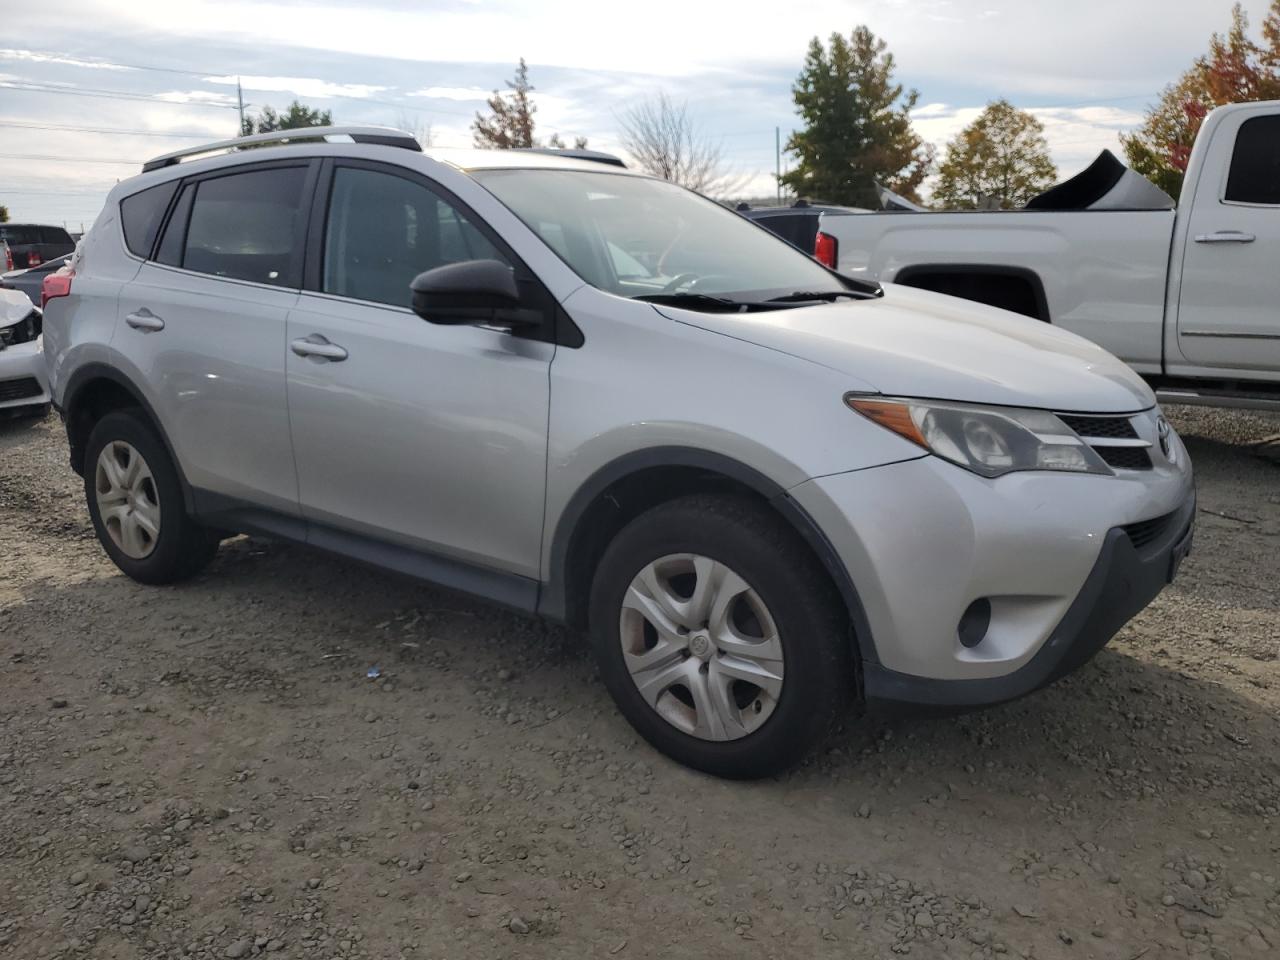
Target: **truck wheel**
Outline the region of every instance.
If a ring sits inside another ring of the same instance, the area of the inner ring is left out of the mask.
[[[698,495],[675,500],[647,511],[620,531],[605,551],[594,578],[589,613],[592,640],[605,684],[629,723],[656,748],[685,765],[726,778],[756,778],[774,774],[798,762],[842,714],[854,685],[847,617],[825,571],[785,522],[769,509],[745,499]]]
[[[187,515],[177,471],[165,447],[140,411],[121,410],[108,413],[93,427],[86,449],[84,477],[87,504],[97,537],[112,561],[131,578],[147,584],[167,584],[187,579],[203,569],[217,552],[218,538]]]

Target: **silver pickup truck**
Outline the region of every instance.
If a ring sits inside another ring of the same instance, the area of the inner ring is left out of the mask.
[[[1280,409],[1280,101],[1221,106],[1206,118],[1192,153],[1178,203],[1107,153],[1082,173],[1035,198],[1024,208],[1010,211],[822,213],[814,253],[845,274],[938,291],[1010,309],[1083,335],[1125,360],[1169,401]]]

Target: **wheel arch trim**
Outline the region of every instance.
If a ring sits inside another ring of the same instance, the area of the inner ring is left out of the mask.
[[[184,506],[188,513],[195,514],[195,503],[193,493],[180,461],[153,406],[144,393],[126,374],[105,363],[95,361],[83,365],[75,370],[69,378],[63,394],[63,402],[60,409],[69,435],[71,431],[71,420],[84,390],[92,383],[101,380],[109,380],[130,395],[144,412],[150,421],[175,468],[183,494]],[[72,455],[72,467],[76,467],[73,450]]]
[[[562,623],[568,620],[568,571],[571,545],[589,508],[615,483],[642,471],[663,467],[692,468],[722,475],[756,492],[779,513],[815,554],[837,588],[849,615],[859,658],[865,662],[878,663],[869,621],[855,585],[830,540],[803,507],[789,495],[784,487],[760,471],[726,455],[698,448],[678,446],[658,446],[624,454],[600,467],[574,492],[556,520],[549,555],[549,568],[540,588],[537,613]]]
[[[926,262],[907,265],[897,271],[892,282],[905,286],[915,286],[911,281],[920,276],[934,275],[947,276],[968,276],[988,278],[1017,279],[1027,282],[1031,288],[1039,319],[1047,323],[1053,323],[1043,278],[1037,271],[1029,267],[1006,264],[959,262]]]

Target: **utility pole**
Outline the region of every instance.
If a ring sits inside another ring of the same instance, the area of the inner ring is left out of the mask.
[[[775,126],[775,162],[776,166],[775,173],[775,178],[777,194],[777,203],[781,206],[781,163],[780,158],[781,154],[780,145],[780,127]]]
[[[244,106],[240,78],[237,76],[237,95],[239,111],[239,120],[240,124],[237,132],[237,136],[244,135]]]

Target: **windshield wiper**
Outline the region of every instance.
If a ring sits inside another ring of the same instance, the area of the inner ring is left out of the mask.
[[[632,298],[639,301],[657,304],[712,311],[737,312],[753,305],[746,302],[706,294],[685,292],[683,293],[661,293],[637,296]]]
[[[766,302],[777,303],[814,301],[825,301],[830,302],[842,297],[848,297],[854,299],[865,299],[866,294],[845,290],[832,290],[830,291],[799,291],[777,297],[771,298]]]

